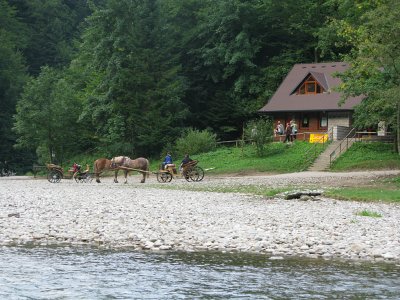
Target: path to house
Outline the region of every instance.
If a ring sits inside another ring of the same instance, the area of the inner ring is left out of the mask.
[[[157,189],[155,176],[151,176],[146,184],[139,184],[139,176],[130,176],[128,185],[112,183],[112,178],[104,178],[102,184],[78,184],[69,179],[53,185],[44,179],[34,179],[26,177],[0,177],[0,246],[25,245],[58,245],[77,246],[88,245],[109,248],[128,248],[134,250],[165,251],[202,251],[206,250],[255,252],[275,257],[293,256],[377,260],[400,262],[400,205],[377,203],[363,203],[322,198],[318,201],[309,201],[273,199],[238,194]],[[376,179],[400,174],[398,170],[392,171],[340,173],[306,172],[280,175],[230,176],[207,176],[201,183],[188,183],[183,180],[173,180],[168,186],[191,185],[234,185],[257,184],[271,186],[315,184],[320,187],[340,185],[373,183]],[[381,218],[362,217],[355,214],[363,209],[381,213]]]

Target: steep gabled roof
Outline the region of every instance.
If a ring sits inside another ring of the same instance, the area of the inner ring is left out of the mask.
[[[323,73],[312,71],[310,73],[315,79],[324,89],[326,91],[330,90],[329,89],[329,86],[326,79],[325,74]]]
[[[322,86],[325,91],[329,91],[329,87],[326,80],[325,75],[326,74],[318,72],[312,71],[311,71],[302,79],[296,87],[292,90],[291,94],[295,93],[298,89],[306,80],[310,75],[318,82],[320,86]]]
[[[259,112],[314,111],[353,110],[354,106],[361,102],[363,96],[353,97],[346,100],[345,104],[339,107],[340,93],[333,91],[333,87],[338,86],[341,82],[339,78],[333,77],[333,73],[339,72],[343,72],[348,68],[348,64],[341,62],[333,62],[331,63],[297,64],[293,67],[269,101]],[[304,81],[311,74],[317,82],[324,88],[325,92],[318,94],[296,94],[295,91]]]

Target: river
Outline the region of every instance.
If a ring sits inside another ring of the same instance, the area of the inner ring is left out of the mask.
[[[264,255],[234,254],[211,252],[182,252],[164,253],[103,250],[87,248],[40,247],[1,247],[0,252],[0,299],[400,299],[400,265],[393,263],[351,262],[331,260],[288,258],[272,259]]]

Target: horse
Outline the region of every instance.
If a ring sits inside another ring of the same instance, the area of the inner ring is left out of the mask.
[[[129,171],[133,171],[130,169],[134,169],[134,171],[137,171],[142,174],[143,178],[142,177],[141,183],[145,183],[146,177],[146,175],[148,179],[149,175],[149,165],[150,167],[149,161],[145,158],[141,157],[134,159],[130,159],[129,157],[123,156],[119,156],[117,157],[113,157],[111,160],[111,167],[114,168],[118,168],[115,173],[115,175],[114,182],[118,183],[117,179],[118,169],[122,169],[124,171],[125,183],[127,183],[127,176],[129,172]]]
[[[140,157],[136,159],[131,159],[125,156],[119,156],[113,158],[109,160],[105,158],[101,158],[95,161],[94,166],[94,171],[96,175],[96,182],[100,183],[99,175],[105,170],[115,170],[114,182],[118,184],[117,176],[120,169],[124,171],[125,183],[127,183],[127,177],[128,173],[134,169],[142,174],[143,176],[141,183],[145,183],[146,175],[149,177],[149,166],[150,166],[149,162],[146,158]]]
[[[111,160],[110,160],[106,158],[98,158],[94,163],[94,171],[96,178],[96,182],[99,183],[100,183],[100,181],[99,177],[102,172],[106,170],[110,170],[114,168],[111,167]]]

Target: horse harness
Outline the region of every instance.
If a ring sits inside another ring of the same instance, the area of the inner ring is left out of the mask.
[[[116,163],[115,161],[115,157],[112,158],[111,163],[111,168],[118,168],[119,166],[123,166],[128,159],[129,161],[129,158],[125,156],[123,156],[122,161],[120,163]]]

